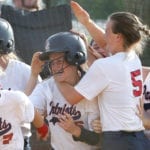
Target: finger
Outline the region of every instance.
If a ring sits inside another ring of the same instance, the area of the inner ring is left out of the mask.
[[[73,120],[71,115],[66,112],[64,112],[64,116],[65,115],[67,119],[72,120]]]
[[[95,123],[99,123],[100,125],[100,119],[96,119],[91,122]]]
[[[67,119],[66,115],[60,115],[59,113],[58,118],[61,123],[64,123]]]

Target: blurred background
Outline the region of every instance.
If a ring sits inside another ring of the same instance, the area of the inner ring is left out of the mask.
[[[22,7],[19,3],[25,1],[25,0],[0,0],[1,12],[1,17],[2,17],[9,21],[13,28],[14,29],[16,46],[17,52],[24,62],[30,64],[32,55],[35,51],[42,51],[44,48],[44,42],[48,36],[54,33],[61,31],[65,31],[73,29],[79,32],[84,32],[90,39],[90,36],[86,30],[76,19],[72,13],[70,7],[70,0],[27,0],[29,4],[31,1],[40,2],[33,7],[26,4]],[[119,11],[128,11],[134,13],[142,19],[143,24],[147,24],[150,28],[150,0],[74,0],[77,2],[85,9],[87,10],[93,20],[100,26],[104,28],[107,18],[111,13]],[[49,147],[50,139],[46,142],[37,141],[35,129],[32,126],[32,136],[31,140],[32,150],[48,150],[50,146]],[[143,55],[140,56],[143,66],[150,66],[150,39],[144,49]],[[44,77],[47,76],[44,71]],[[16,2],[16,5],[13,3]]]

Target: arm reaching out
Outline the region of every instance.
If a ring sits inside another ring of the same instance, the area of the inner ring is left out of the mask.
[[[65,82],[60,82],[58,83],[57,84],[57,85],[59,89],[65,98],[69,103],[73,105],[74,104],[78,103],[79,102],[84,98],[81,94],[77,92],[73,86]]]
[[[89,15],[87,11],[82,8],[77,2],[71,1],[71,7],[73,11],[74,14],[79,22],[85,26],[85,27],[88,31],[95,41],[101,48],[105,48],[106,44],[105,38],[104,35],[104,30],[102,29],[97,25],[93,22]]]

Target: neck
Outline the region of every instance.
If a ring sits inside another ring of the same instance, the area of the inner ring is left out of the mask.
[[[72,78],[68,79],[68,83],[73,86],[77,84],[79,82],[80,78],[80,77],[78,73],[76,73],[71,76],[70,77]]]
[[[4,71],[7,67],[9,62],[9,59],[7,57],[3,56],[2,56],[0,58],[0,65]]]

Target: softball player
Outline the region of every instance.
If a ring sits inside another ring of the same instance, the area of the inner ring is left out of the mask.
[[[58,88],[58,84],[62,79],[71,84],[76,84],[80,79],[84,72],[79,65],[84,64],[87,58],[87,54],[85,45],[82,39],[78,36],[72,33],[68,32],[60,32],[49,37],[46,43],[46,52],[41,54],[40,59],[45,60],[49,60],[49,66],[51,71],[52,77],[44,81],[36,86],[36,87],[30,96],[30,99],[33,103],[36,108],[43,114],[46,112],[46,117],[48,121],[51,134],[51,146],[56,150],[91,150],[96,148],[95,146],[91,146],[85,143],[81,142],[77,142],[73,140],[72,135],[64,130],[58,125],[60,116],[66,112],[71,115],[71,116],[77,125],[91,130],[91,121],[99,116],[98,106],[97,103],[97,99],[93,100],[93,102],[89,102],[83,99],[79,104],[75,105],[69,104],[65,98],[61,94]]]
[[[31,70],[30,66],[18,60],[18,59],[14,52],[15,50],[15,44],[13,30],[11,26],[8,21],[4,20],[5,19],[0,18],[0,59],[0,66],[1,66],[3,70],[3,74],[0,74],[0,82],[3,89],[9,89],[16,90],[25,91],[31,72]],[[31,149],[29,141],[29,139],[31,135],[31,130],[30,132],[31,126],[29,123],[25,123],[20,126],[22,126],[22,130],[25,142],[25,146],[24,144],[25,150],[29,150]]]
[[[85,75],[74,88],[73,86],[68,84],[64,81],[59,86],[59,88],[63,94],[70,104],[74,104],[80,102],[84,98],[91,100],[93,97],[98,96],[98,100],[100,111],[100,115],[102,126],[102,150],[129,150],[127,149],[136,150],[144,150],[150,147],[148,139],[145,136],[143,132],[144,128],[142,124],[142,120],[136,115],[137,109],[137,103],[138,105],[142,95],[143,82],[142,81],[142,68],[140,60],[137,54],[141,53],[141,49],[135,49],[139,46],[144,34],[149,36],[149,30],[146,29],[139,20],[138,17],[130,13],[124,12],[118,12],[111,15],[108,20],[105,33],[91,20],[87,12],[80,6],[75,2],[72,1],[71,3],[74,12],[80,22],[85,25],[88,30],[96,42],[100,45],[105,47],[113,55],[109,57],[96,60]]]
[[[0,90],[0,150],[23,150],[24,141],[21,130],[20,125],[24,122],[29,122],[33,121],[34,115],[34,107],[33,105],[25,94],[21,92],[17,91]]]

